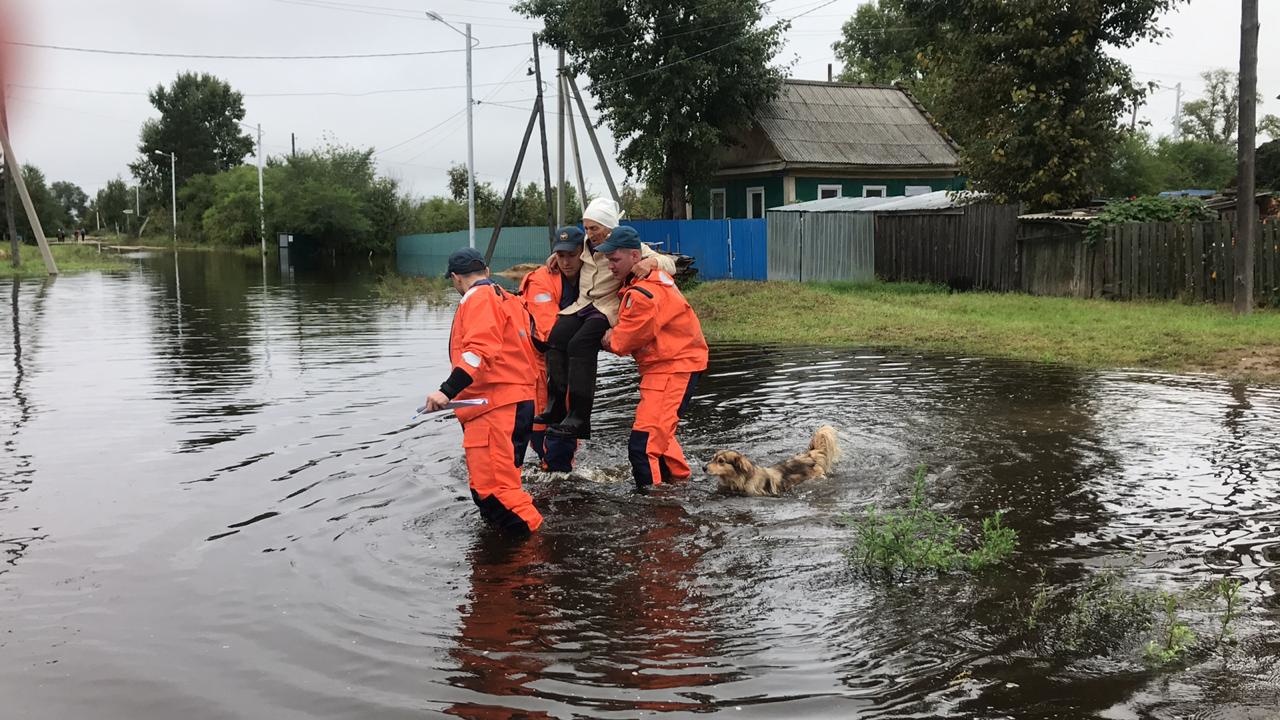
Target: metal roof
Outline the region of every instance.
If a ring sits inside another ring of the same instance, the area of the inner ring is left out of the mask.
[[[906,91],[897,87],[786,80],[778,97],[757,115],[758,123],[785,162],[801,164],[949,168],[958,167],[957,148],[940,131]]]
[[[962,206],[985,198],[985,194],[968,191],[955,191],[943,190],[912,196],[877,197],[841,197],[816,200],[771,208],[767,212],[899,212],[941,210]]]

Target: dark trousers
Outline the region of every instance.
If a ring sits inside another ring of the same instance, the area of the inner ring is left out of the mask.
[[[601,314],[592,314],[584,318],[578,314],[565,316],[559,316],[548,338],[547,344],[552,348],[566,353],[571,358],[596,358],[604,335],[611,327],[607,318]]]

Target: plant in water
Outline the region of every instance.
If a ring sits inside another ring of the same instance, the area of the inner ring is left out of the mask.
[[[1045,570],[1040,568],[1040,579],[1032,588],[1032,595],[1025,605],[1021,599],[1017,600],[1017,605],[1024,617],[1023,622],[1028,630],[1035,630],[1039,624],[1050,599],[1050,588],[1045,579]]]
[[[914,572],[947,572],[961,568],[979,570],[1001,563],[1011,555],[1017,543],[1017,532],[1002,525],[1002,512],[984,519],[981,534],[972,550],[966,551],[957,546],[965,534],[964,527],[956,521],[927,507],[925,495],[925,469],[922,465],[915,474],[912,493],[906,508],[883,511],[871,506],[861,517],[845,519],[856,530],[856,543],[849,556],[861,565],[901,579]]]
[[[1119,646],[1122,642],[1148,630],[1153,625],[1153,614],[1158,602],[1157,592],[1146,590],[1131,590],[1124,586],[1122,573],[1113,569],[1107,569],[1091,579],[1088,585],[1073,597],[1070,608],[1062,620],[1056,634],[1058,642],[1066,651],[1094,654]]]
[[[1160,596],[1164,612],[1160,633],[1157,638],[1149,641],[1144,650],[1144,658],[1152,665],[1166,665],[1183,658],[1196,642],[1196,635],[1188,625],[1182,621],[1179,611],[1184,597],[1174,593],[1164,592]]]
[[[452,289],[451,283],[446,279],[435,277],[412,277],[393,274],[380,277],[375,286],[375,291],[381,300],[388,303],[401,303],[410,307],[420,301],[432,305],[441,305],[445,303],[447,295]]]

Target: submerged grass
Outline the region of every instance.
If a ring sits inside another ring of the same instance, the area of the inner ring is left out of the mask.
[[[885,510],[870,507],[859,517],[849,518],[846,522],[856,529],[855,547],[850,551],[851,559],[869,569],[882,572],[886,577],[901,580],[912,574],[924,572],[950,572],[961,568],[977,571],[1002,563],[1012,555],[1017,543],[1017,531],[1003,526],[1001,511],[984,519],[981,532],[968,551],[961,548],[966,533],[963,526],[955,520],[927,507],[925,495],[925,467],[920,467],[916,473],[911,497],[906,508]]]
[[[1235,318],[1228,308],[1167,302],[1122,302],[990,293],[949,293],[945,286],[905,283],[826,283],[714,281],[700,284],[687,293],[710,340],[823,346],[856,345],[895,350],[922,351],[1058,363],[1085,368],[1147,368],[1172,371],[1205,371],[1251,379],[1280,381],[1280,312],[1265,309],[1245,318]]]
[[[52,245],[51,250],[60,274],[66,274],[89,271],[124,270],[130,268],[131,262],[110,251],[99,252],[96,246],[88,245]],[[0,277],[42,277],[47,274],[38,247],[24,244],[20,249],[21,264],[17,269],[12,266],[9,247],[0,248]]]
[[[453,289],[451,284],[447,279],[436,277],[413,277],[394,274],[390,274],[379,278],[375,286],[375,291],[381,300],[388,303],[399,303],[410,307],[419,302],[431,305],[444,305],[447,301],[448,295]]]

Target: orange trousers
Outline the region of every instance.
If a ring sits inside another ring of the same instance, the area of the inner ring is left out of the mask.
[[[628,445],[628,454],[637,488],[643,488],[672,480],[683,480],[691,476],[692,472],[675,437],[675,433],[679,420],[683,416],[701,373],[662,373],[658,374],[642,374],[640,381],[640,397]]]
[[[464,452],[468,471],[471,494],[483,518],[501,531],[516,534],[526,534],[537,530],[542,523],[543,517],[533,504],[531,496],[522,488],[520,470],[515,461],[516,453],[513,441],[513,433],[516,427],[516,404],[497,407],[462,423]]]

